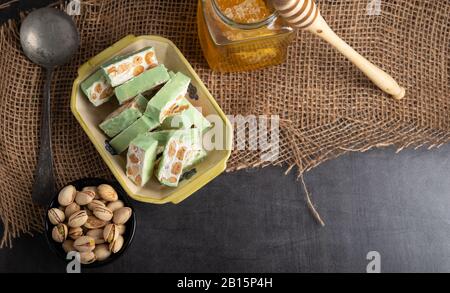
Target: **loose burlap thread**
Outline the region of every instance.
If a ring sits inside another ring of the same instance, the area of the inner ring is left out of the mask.
[[[399,150],[408,147],[438,147],[450,140],[450,90],[449,86],[450,2],[446,0],[399,0],[381,1],[381,15],[368,15],[369,0],[336,0],[320,1],[322,13],[332,27],[357,50],[395,77],[401,85],[407,88],[407,97],[399,102],[385,95],[372,84],[345,59],[322,41],[305,32],[299,32],[289,51],[287,61],[281,65],[253,72],[226,74],[211,72],[203,58],[196,32],[196,0],[120,0],[98,1],[81,1],[81,15],[75,17],[81,36],[81,47],[72,62],[55,70],[52,88],[54,162],[58,187],[69,181],[88,176],[111,178],[111,174],[70,112],[69,103],[71,88],[78,66],[116,41],[128,34],[142,35],[149,34],[161,35],[174,41],[196,70],[226,114],[256,115],[263,114],[280,115],[280,155],[274,162],[262,162],[260,151],[234,151],[228,163],[228,171],[271,165],[285,166],[290,170],[296,166],[300,175],[324,162],[350,151],[366,151],[374,147],[396,145]],[[19,41],[18,23],[11,21],[0,27],[0,66],[2,73],[0,80],[0,216],[5,228],[1,245],[11,246],[13,239],[25,233],[33,233],[42,229],[43,209],[32,203],[30,193],[37,157],[43,70],[29,61],[22,53]]]

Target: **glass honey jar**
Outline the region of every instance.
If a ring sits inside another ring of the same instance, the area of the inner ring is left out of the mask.
[[[199,0],[197,16],[199,40],[205,57],[211,69],[221,72],[231,72],[248,71],[279,64],[285,62],[288,46],[292,40],[295,30],[285,22],[270,5],[270,1],[262,0]]]

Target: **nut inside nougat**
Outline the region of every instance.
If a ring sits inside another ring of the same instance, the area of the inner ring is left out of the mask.
[[[139,95],[131,101],[130,101],[123,105],[106,117],[106,119],[98,126],[103,130],[105,134],[111,138],[115,136],[125,129],[138,119],[142,114],[145,109],[147,103],[147,99],[141,95]]]
[[[110,99],[114,94],[113,88],[111,86],[104,76],[102,70],[103,69],[99,69],[88,78],[80,84],[81,89],[86,96],[93,105],[97,107],[105,103],[110,100]]]
[[[145,185],[151,177],[153,172],[157,151],[158,142],[150,137],[143,135],[139,135],[131,142],[128,149],[127,158],[126,173],[129,178],[137,185],[141,187]]]
[[[136,52],[129,54],[121,56],[116,57],[106,64],[102,66],[103,71],[110,84],[115,87],[124,83],[134,77],[139,75],[149,68],[157,67],[158,63],[156,56],[154,48],[150,47],[146,47]]]
[[[176,114],[182,111],[176,104],[182,99],[183,99],[187,92],[188,87],[190,82],[190,78],[179,72],[163,86],[149,102],[147,105],[145,113],[146,116],[158,121],[161,123],[168,117]]]

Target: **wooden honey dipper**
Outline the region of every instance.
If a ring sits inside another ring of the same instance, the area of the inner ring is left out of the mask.
[[[375,84],[383,91],[391,95],[396,99],[402,99],[406,92],[404,88],[400,87],[396,81],[388,74],[379,68],[362,56],[338,36],[333,31],[322,17],[318,7],[313,0],[272,0],[273,6],[288,23],[297,28],[307,30],[325,40],[351,61],[357,67]]]

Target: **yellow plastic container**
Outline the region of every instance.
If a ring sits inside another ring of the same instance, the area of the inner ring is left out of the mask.
[[[169,203],[179,203],[209,182],[225,170],[227,161],[231,153],[232,133],[231,124],[212,96],[186,59],[179,50],[170,40],[156,36],[134,36],[130,34],[89,60],[78,69],[78,76],[73,84],[71,99],[71,109],[73,114],[117,180],[128,194],[132,198],[139,201],[158,204]],[[214,150],[209,153],[206,159],[196,166],[197,172],[194,176],[187,180],[183,180],[177,188],[162,187],[156,180],[152,180],[143,187],[138,187],[128,179],[125,173],[126,155],[113,156],[105,148],[105,142],[107,138],[97,125],[118,106],[110,102],[98,107],[94,107],[83,94],[80,88],[80,83],[107,61],[113,57],[138,50],[147,46],[151,46],[155,48],[158,60],[165,65],[169,70],[182,72],[192,79],[192,84],[197,88],[198,100],[191,101],[194,106],[202,108],[202,112],[206,116],[214,114],[222,120],[224,126],[223,137],[224,146],[222,150]]]

